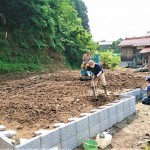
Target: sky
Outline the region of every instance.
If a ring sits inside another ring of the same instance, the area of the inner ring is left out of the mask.
[[[93,37],[93,40],[97,42],[98,41],[104,40],[108,41],[112,41],[116,40],[120,38],[133,37],[142,36],[148,31],[150,31],[150,0],[83,0],[88,9],[89,24],[90,26],[91,33]]]

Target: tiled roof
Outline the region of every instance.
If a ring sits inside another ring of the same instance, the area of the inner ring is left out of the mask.
[[[150,53],[150,47],[145,47],[147,48],[142,49],[139,53]]]
[[[131,47],[138,46],[150,46],[150,36],[144,36],[146,37],[141,37],[131,38],[127,38],[121,42],[118,46],[122,47],[133,46]]]

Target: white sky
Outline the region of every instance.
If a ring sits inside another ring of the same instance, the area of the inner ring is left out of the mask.
[[[150,0],[83,0],[85,3],[88,9],[89,24],[90,26],[91,32],[93,36],[94,41],[106,40],[108,41],[112,40],[116,40],[120,38],[131,37],[136,36],[140,36],[144,35],[147,31],[150,31]]]

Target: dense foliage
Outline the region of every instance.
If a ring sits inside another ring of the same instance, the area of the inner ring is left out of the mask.
[[[9,0],[0,0],[0,71],[9,72],[10,67],[13,71],[13,66],[17,67],[16,71],[17,70],[31,70],[39,68],[44,64],[54,64],[61,61],[66,61],[70,65],[74,67],[79,65],[81,62],[81,58],[85,49],[93,49],[97,48],[97,44],[93,43],[91,34],[87,31],[89,28],[86,20],[86,26],[83,27],[82,22],[84,25],[84,17],[80,16],[82,7],[76,7],[72,1],[73,0]],[[82,1],[78,1],[79,5],[81,2],[81,6],[84,4]]]
[[[108,50],[104,52],[100,52],[100,56],[103,67],[108,68],[109,68],[113,69],[119,65],[120,61],[121,61],[120,56],[115,55],[115,52],[114,54],[113,50]]]
[[[118,40],[112,42],[112,49],[116,50],[115,51],[115,53],[117,53],[121,54],[121,48],[117,46],[121,43],[122,39],[118,39]]]
[[[88,16],[87,12],[88,14],[87,8],[82,0],[72,0],[72,2],[73,2],[78,13],[78,17],[82,19],[82,25],[85,30],[90,31],[89,22]]]

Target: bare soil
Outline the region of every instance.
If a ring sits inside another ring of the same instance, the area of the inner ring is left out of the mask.
[[[73,117],[77,117],[81,113],[88,112],[92,109],[104,105],[118,99],[117,98],[119,93],[127,91],[131,89],[142,88],[146,86],[145,79],[144,79],[147,73],[133,73],[133,71],[128,69],[129,70],[117,70],[115,71],[105,70],[106,79],[108,84],[108,90],[110,94],[107,98],[101,93],[103,93],[100,83],[98,87],[99,101],[94,101],[92,96],[92,92],[90,88],[90,81],[79,81],[80,71],[60,71],[56,73],[30,74],[13,76],[11,75],[0,75],[0,124],[5,125],[8,129],[12,129],[17,131],[19,136],[28,138],[32,136],[34,131],[42,128],[47,129],[51,129],[54,123],[63,122],[67,122],[68,118]]]

